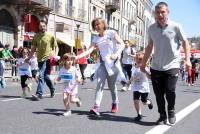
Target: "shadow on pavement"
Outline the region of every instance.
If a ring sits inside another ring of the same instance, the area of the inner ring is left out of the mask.
[[[21,96],[17,96],[9,95],[0,95],[0,98],[21,98]]]
[[[105,120],[109,121],[124,122],[135,123],[140,125],[147,126],[155,126],[156,124],[155,122],[151,122],[141,121],[143,120],[139,121],[135,121],[134,118],[130,117],[121,116],[117,115],[114,115],[110,112],[102,112],[101,111],[100,116],[94,115],[89,115],[88,113],[88,118],[91,120]]]
[[[33,112],[31,113],[38,114],[46,114],[58,116],[63,116],[63,113],[66,111],[63,109],[44,109],[44,111]]]

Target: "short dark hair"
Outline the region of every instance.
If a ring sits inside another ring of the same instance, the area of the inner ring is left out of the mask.
[[[160,7],[164,6],[168,7],[168,4],[165,2],[160,2],[156,4],[155,9],[155,10],[160,8]]]
[[[95,22],[97,21],[101,21],[104,25],[104,30],[108,29],[107,28],[107,24],[105,20],[101,18],[96,18],[94,19],[93,19],[91,23],[92,27],[93,30],[97,30],[95,28]]]
[[[45,23],[47,26],[47,21],[44,20],[40,20],[40,23]]]

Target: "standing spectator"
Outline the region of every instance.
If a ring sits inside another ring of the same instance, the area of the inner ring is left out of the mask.
[[[167,117],[170,124],[174,124],[176,122],[175,109],[175,101],[176,95],[175,91],[177,82],[181,58],[180,53],[181,42],[185,53],[185,59],[186,71],[191,67],[190,58],[190,49],[188,41],[182,29],[179,24],[172,21],[168,19],[169,12],[167,3],[163,2],[159,2],[155,7],[155,23],[150,26],[148,30],[148,34],[149,40],[148,44],[145,50],[145,54],[144,56],[143,63],[140,70],[145,71],[146,63],[152,53],[154,47],[154,52],[152,58],[151,67],[150,72],[151,70],[151,77],[154,93],[155,93],[158,110],[160,117],[157,121],[157,124],[162,124],[167,122]],[[168,104],[167,109],[167,113],[165,106],[165,98]]]
[[[55,89],[49,75],[50,69],[50,62],[49,58],[54,54],[57,48],[57,43],[55,38],[51,35],[46,32],[47,28],[47,25],[45,21],[40,21],[39,26],[39,33],[37,33],[34,37],[32,41],[32,45],[31,52],[29,59],[31,59],[35,51],[36,52],[37,50],[37,56],[39,72],[38,85],[36,93],[36,95],[33,95],[33,99],[37,100],[42,99],[42,96],[44,92],[44,89],[45,81],[50,90],[50,95],[52,98],[55,94]]]
[[[125,43],[125,47],[123,51],[122,52],[122,57],[121,61],[122,59],[122,64],[123,72],[124,72],[127,79],[128,80],[130,80],[131,74],[132,65],[134,65],[133,56],[134,56],[136,51],[135,50],[135,49],[131,47],[128,40],[125,40],[124,43]],[[123,87],[122,88],[121,90],[123,91],[130,90],[130,89],[129,85],[128,87],[126,87],[126,83],[123,81],[121,82]]]
[[[199,63],[196,63],[195,72],[195,82],[198,78],[199,72]]]
[[[198,62],[198,61],[195,57],[194,59],[194,54],[191,54],[190,63],[191,61],[192,67],[192,68],[188,70],[188,83],[189,87],[190,85],[194,86],[195,78],[196,65]]]
[[[7,62],[8,62],[12,59],[14,59],[12,55],[10,49],[9,51],[9,46],[11,45],[7,44],[6,44],[4,48],[0,53],[0,55],[2,67],[1,72],[2,70],[1,74],[2,72],[1,77],[2,75],[1,80],[1,87],[4,88],[6,84],[5,81],[4,77],[3,74],[4,76],[4,71],[6,63]]]
[[[5,87],[5,83],[4,76],[3,75],[5,66],[5,62],[3,58],[3,54],[4,46],[1,42],[0,40],[0,80],[1,88],[4,88]]]
[[[17,70],[16,63],[17,61],[16,60],[18,57],[18,50],[16,45],[14,45],[12,51],[11,52],[14,59],[12,60],[11,61],[12,68],[11,75],[13,80],[17,79]]]
[[[84,72],[87,66],[87,57],[89,56],[85,56],[81,58],[78,60],[78,62],[79,66],[82,78],[82,84],[84,84],[86,78],[85,77]],[[85,50],[86,52],[86,46],[84,45],[82,45],[82,50],[81,48],[78,52],[78,55],[84,52]]]
[[[77,56],[76,59],[79,59],[89,54],[94,50],[97,49],[100,53],[100,66],[99,66],[97,71],[95,72],[98,80],[96,90],[94,107],[90,110],[90,114],[100,115],[99,110],[103,95],[103,91],[105,84],[105,83],[107,79],[108,86],[111,92],[112,98],[112,105],[111,112],[115,114],[118,110],[118,97],[116,85],[117,77],[119,73],[119,69],[117,65],[119,64],[119,59],[124,48],[124,43],[116,32],[112,30],[107,30],[107,25],[105,21],[101,18],[97,18],[92,21],[92,28],[98,32],[98,36],[97,36],[93,39],[92,44],[87,51]]]

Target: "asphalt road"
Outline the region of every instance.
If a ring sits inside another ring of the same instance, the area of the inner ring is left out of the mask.
[[[62,101],[62,84],[56,85],[56,94],[54,98],[49,98],[49,91],[46,87],[45,94],[45,98],[39,101],[32,101],[30,98],[31,94],[34,94],[36,89],[36,85],[33,81],[33,90],[29,93],[26,99],[20,97],[21,94],[20,83],[8,81],[6,89],[0,89],[0,134],[146,134],[159,134],[163,133],[168,134],[200,134],[199,122],[200,116],[200,85],[198,80],[196,86],[187,86],[184,82],[180,81],[178,82],[177,87],[176,111],[178,116],[178,122],[174,126],[164,125],[159,126],[155,125],[155,122],[158,118],[157,108],[153,92],[151,89],[150,97],[153,101],[154,107],[151,111],[146,106],[142,106],[142,113],[144,117],[141,122],[134,121],[136,113],[133,107],[132,96],[132,91],[123,92],[119,91],[119,100],[120,100],[118,113],[114,114],[110,113],[111,105],[111,97],[110,92],[107,88],[105,89],[102,103],[100,111],[101,111],[101,117],[95,117],[89,116],[88,112],[93,105],[96,82],[90,82],[88,79],[86,84],[80,86],[79,95],[82,99],[83,104],[80,108],[75,105],[71,105],[72,113],[71,117],[65,117],[61,114],[64,112],[64,107]],[[118,84],[118,88],[120,89],[122,85]],[[185,108],[189,106],[193,106],[194,107]],[[186,108],[186,112],[183,110]],[[196,100],[197,102],[193,104]]]

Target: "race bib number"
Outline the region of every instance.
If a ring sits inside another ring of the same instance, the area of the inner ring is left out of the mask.
[[[27,72],[29,70],[26,68],[19,68],[19,71],[23,72]]]
[[[64,74],[60,74],[60,78],[63,80],[67,80],[68,81],[72,80],[73,76],[72,73],[66,73]]]

